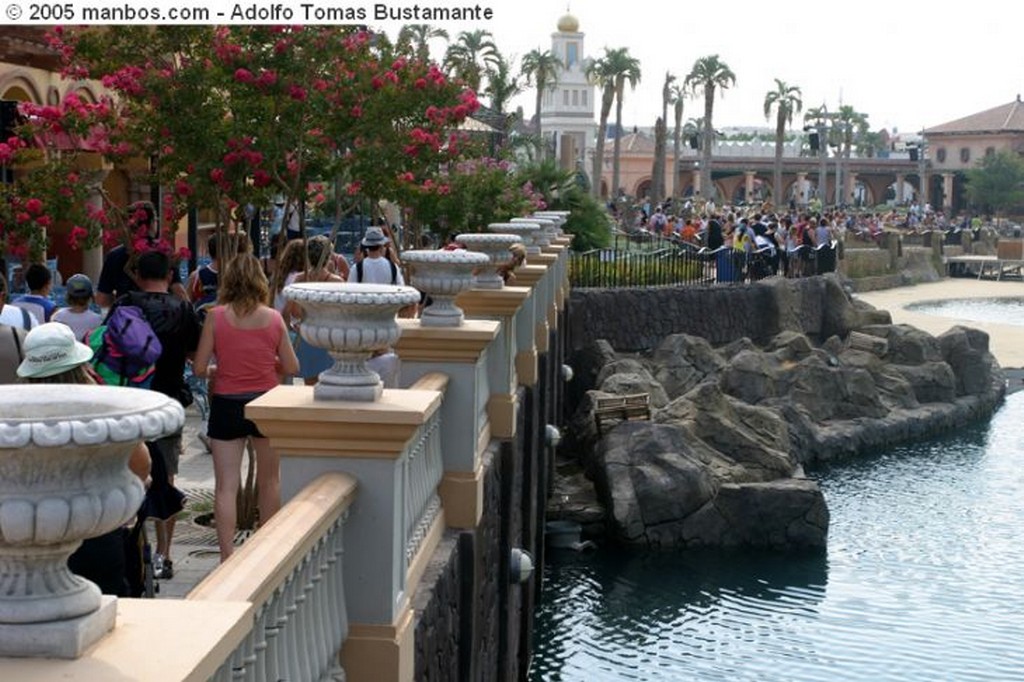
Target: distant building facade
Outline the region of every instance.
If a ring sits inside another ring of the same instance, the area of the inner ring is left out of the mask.
[[[585,54],[585,34],[580,31],[579,21],[572,14],[566,14],[558,20],[556,32],[551,35],[551,50],[559,59],[563,65],[554,84],[543,94],[541,106],[541,123],[546,142],[553,147],[555,157],[563,169],[589,171],[588,161],[594,147],[597,127],[595,120],[594,87],[586,77],[587,60]]]

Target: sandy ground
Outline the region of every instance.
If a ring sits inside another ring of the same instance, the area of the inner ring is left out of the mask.
[[[912,303],[958,299],[1024,298],[1024,282],[981,280],[966,278],[956,278],[930,283],[860,294],[855,297],[876,307],[890,312],[895,323],[908,324],[935,335],[941,334],[957,324],[987,331],[990,337],[990,349],[1003,368],[1024,368],[1024,319],[1014,320],[1015,324],[971,321],[909,311],[904,308]]]

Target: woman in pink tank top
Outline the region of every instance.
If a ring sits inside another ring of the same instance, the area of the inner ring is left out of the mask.
[[[228,262],[221,275],[217,306],[208,313],[193,364],[195,375],[209,377],[211,398],[208,430],[214,462],[215,484],[215,519],[222,562],[232,554],[236,522],[236,497],[241,481],[241,462],[247,438],[251,440],[257,459],[256,485],[260,523],[266,522],[280,507],[280,476],[278,456],[253,422],[244,417],[245,404],[280,384],[281,376],[298,373],[298,361],[290,342],[280,313],[269,306],[269,286],[258,260],[250,254],[242,254]]]

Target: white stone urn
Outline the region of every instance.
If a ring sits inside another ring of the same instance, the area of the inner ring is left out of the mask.
[[[554,228],[554,223],[551,219],[539,217],[518,217],[510,219],[510,222],[517,223],[525,223],[536,224],[539,228],[536,232],[532,233],[533,245],[540,251],[550,246]]]
[[[489,231],[497,233],[508,233],[517,235],[526,248],[527,255],[540,255],[541,249],[536,242],[536,236],[541,230],[540,224],[531,221],[529,222],[517,222],[491,223],[486,227]]]
[[[479,233],[466,233],[457,235],[456,241],[465,245],[467,250],[486,254],[489,258],[493,267],[483,269],[477,272],[474,287],[484,289],[500,289],[504,287],[504,281],[496,268],[500,265],[508,262],[512,256],[508,249],[515,244],[522,243],[521,237],[513,234]]]
[[[300,306],[304,312],[299,332],[307,344],[327,350],[335,361],[332,367],[320,373],[318,382],[314,388],[314,400],[330,400],[375,401],[381,397],[383,388],[379,375],[368,367],[366,361],[376,352],[393,346],[402,333],[395,317],[400,309],[420,302],[420,293],[413,287],[362,283],[302,282],[284,288],[284,297]]]
[[[553,211],[538,211],[533,213],[532,216],[552,219],[556,221],[555,232],[555,236],[561,236],[563,232],[562,226],[567,222],[572,211]]]
[[[128,459],[136,443],[173,434],[183,428],[185,417],[180,403],[158,392],[131,388],[88,385],[33,384],[0,386],[0,656],[77,657],[114,626],[116,598],[101,595],[96,585],[69,572],[67,560],[83,540],[111,532],[135,517],[144,497],[143,483],[128,468]]]
[[[433,303],[423,309],[420,318],[421,325],[425,327],[460,327],[464,320],[464,313],[455,303],[455,298],[462,291],[473,286],[474,272],[489,266],[491,259],[487,254],[461,249],[451,250],[411,250],[403,252],[402,259],[412,266],[411,285],[430,296]]]

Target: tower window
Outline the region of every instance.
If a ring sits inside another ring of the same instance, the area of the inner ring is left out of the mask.
[[[568,89],[564,89],[562,90],[563,94],[563,105],[568,107],[569,103],[569,91]]]
[[[565,65],[567,69],[571,69],[578,61],[578,45],[574,42],[569,42],[566,46],[566,56]]]

